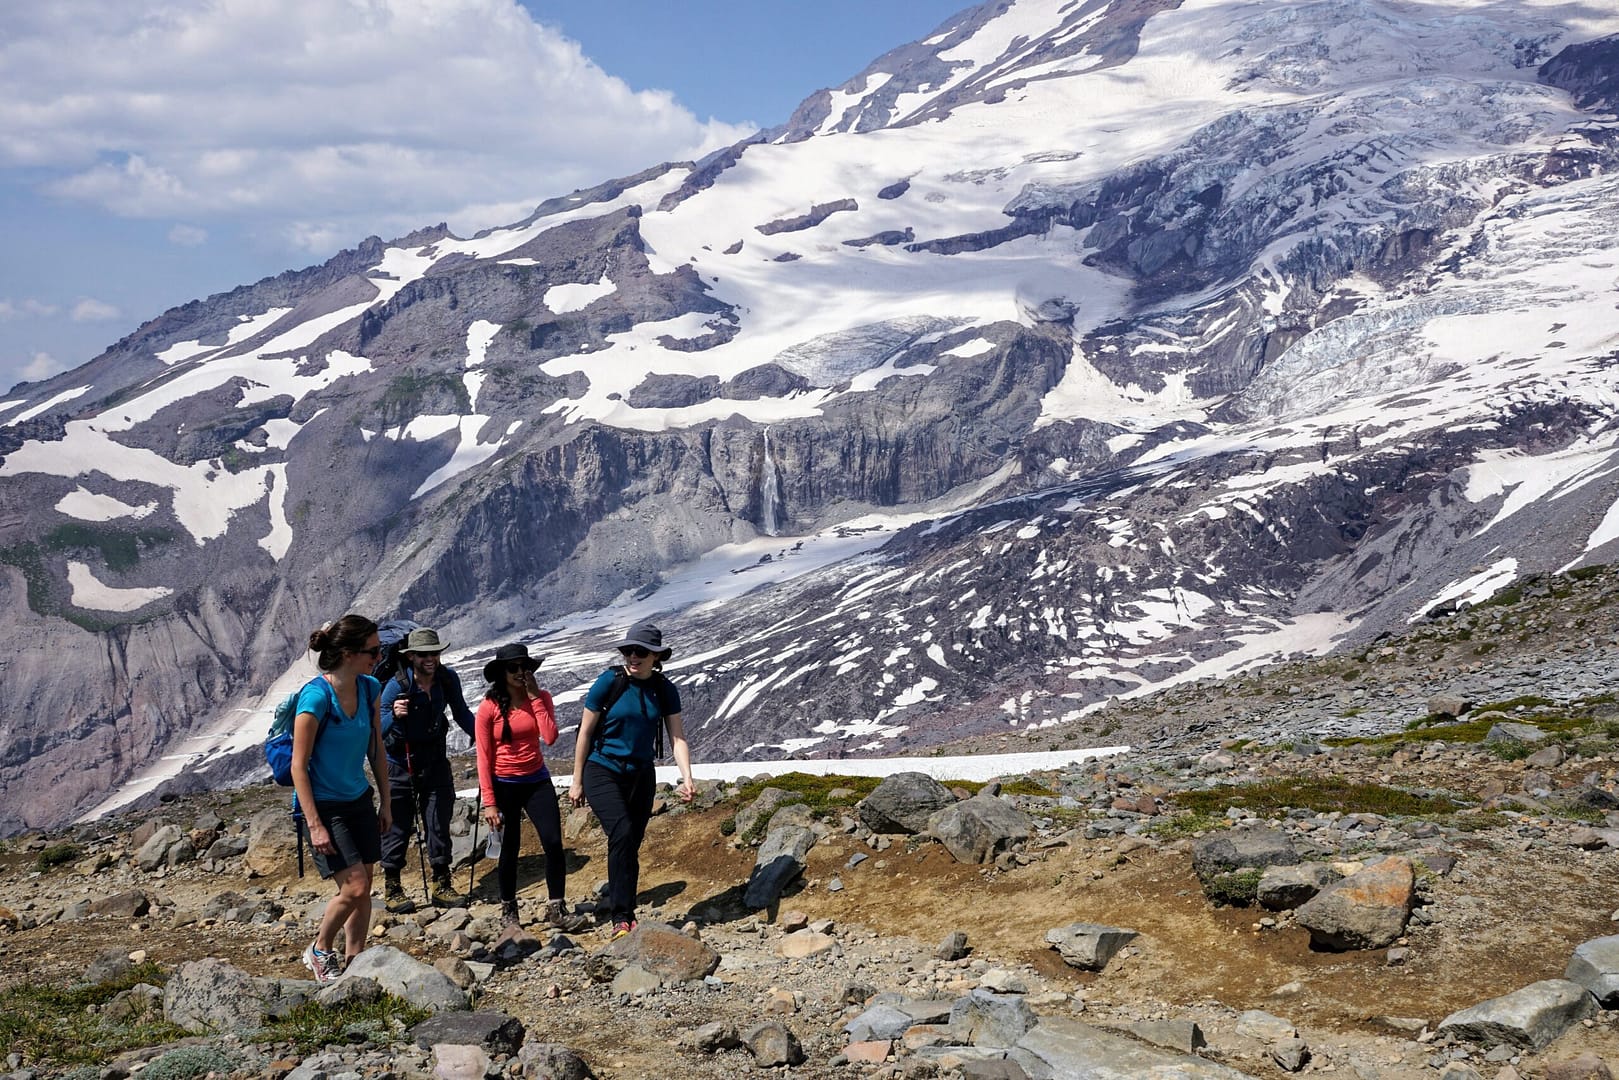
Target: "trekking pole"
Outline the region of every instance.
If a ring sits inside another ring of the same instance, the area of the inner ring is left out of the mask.
[[[291,814],[293,821],[297,843],[297,863],[298,875],[300,879],[304,876],[304,833],[302,825],[303,818],[299,807],[294,796],[293,807]]]
[[[406,763],[412,791],[413,813],[411,828],[415,833],[423,884],[424,895],[427,902],[431,907],[431,897],[423,845],[427,819],[427,814],[421,787],[418,783],[408,743],[405,746]]]
[[[473,893],[475,886],[475,868],[480,852],[478,845],[478,829],[480,814],[475,812],[473,816],[473,825],[471,855],[469,866],[469,887],[468,892],[469,896]]]

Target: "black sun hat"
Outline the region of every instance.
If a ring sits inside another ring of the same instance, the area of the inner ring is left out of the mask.
[[[486,663],[483,672],[486,681],[493,683],[500,677],[505,666],[514,661],[521,661],[531,671],[537,669],[545,659],[544,655],[537,658],[530,656],[526,645],[519,643],[512,643],[499,647],[491,660]]]

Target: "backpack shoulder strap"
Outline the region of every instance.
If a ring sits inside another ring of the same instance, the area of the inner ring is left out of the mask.
[[[605,695],[598,713],[598,720],[592,741],[593,749],[599,749],[605,739],[608,715],[613,706],[628,688],[630,680],[628,674],[620,664],[608,670],[614,671],[614,678]]]

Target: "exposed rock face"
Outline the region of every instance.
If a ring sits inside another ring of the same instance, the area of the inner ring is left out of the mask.
[[[1587,273],[1619,233],[1619,150],[1606,126],[1619,15],[1421,10],[1315,4],[1219,15],[1169,0],[1037,4],[977,6],[802,105],[786,125],[693,162],[663,165],[541,204],[527,220],[463,241],[440,225],[163,313],[80,369],[19,390],[0,428],[0,615],[20,649],[5,661],[12,710],[0,738],[0,832],[89,811],[184,738],[205,755],[180,775],[151,776],[172,790],[251,777],[264,692],[300,658],[309,630],[345,610],[409,615],[480,647],[622,596],[654,596],[676,569],[728,544],[797,537],[702,578],[714,587],[774,583],[748,598],[663,618],[687,640],[753,646],[688,674],[687,709],[708,758],[923,747],[946,735],[1041,723],[1247,649],[1282,653],[1356,640],[1524,573],[1608,559],[1614,385],[1611,282]],[[1165,42],[1193,42],[1209,81],[1189,94],[1154,66]],[[1121,141],[1119,130],[1120,79],[1156,94],[1155,125]],[[1559,455],[1541,474],[1593,478],[1555,492],[1495,468],[1521,455]],[[585,632],[568,654],[590,654],[608,633]],[[848,190],[808,190],[807,176],[837,176]]]

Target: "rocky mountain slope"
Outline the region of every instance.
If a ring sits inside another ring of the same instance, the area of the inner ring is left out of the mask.
[[[1073,722],[1107,699],[1287,655],[1355,645],[1440,603],[1483,596],[1514,576],[1604,560],[1612,554],[1615,252],[1615,15],[1576,3],[1164,0],[1019,0],[978,5],[801,106],[788,123],[697,163],[669,163],[543,204],[526,221],[464,240],[437,226],[166,312],[83,367],[0,402],[0,610],[21,647],[0,658],[13,701],[0,726],[0,829],[64,820],[144,781],[252,749],[267,688],[293,673],[307,630],[345,609],[408,615],[444,628],[469,672],[506,637],[543,638],[564,700],[596,672],[613,627],[652,612],[674,633],[692,728],[709,756],[873,753],[996,728]]]
[[[388,948],[425,963],[411,996],[439,993],[452,975],[472,987],[474,1007],[503,1017],[415,1029],[416,1015],[366,1011],[363,980],[322,993],[317,1011],[247,1022],[316,994],[297,961],[327,893],[294,875],[281,796],[266,786],[175,800],[156,810],[8,841],[0,852],[0,971],[7,975],[0,1049],[34,1077],[67,1073],[74,1052],[109,1047],[94,1067],[177,1075],[203,1061],[219,1075],[433,1075],[433,1069],[496,1067],[521,1076],[578,1076],[555,1046],[565,1045],[602,1079],[746,1076],[772,1067],[774,1050],[797,1044],[796,1077],[1074,1076],[1038,1064],[1083,1061],[1099,1075],[1266,1078],[1319,1073],[1393,1080],[1601,1077],[1619,1058],[1613,1007],[1529,1008],[1471,1028],[1455,1014],[1564,976],[1575,950],[1611,936],[1619,819],[1619,706],[1603,685],[1619,638],[1619,572],[1522,584],[1486,607],[1435,619],[1353,656],[1304,661],[1210,685],[1188,686],[1100,710],[1087,721],[1128,731],[1149,715],[1189,729],[1143,750],[1055,773],[1003,778],[1002,794],[962,800],[1026,816],[1029,835],[972,859],[931,836],[875,832],[858,793],[805,786],[804,803],[766,793],[787,779],[706,788],[694,810],[672,807],[654,819],[645,850],[642,921],[690,926],[718,964],[704,980],[707,953],[657,937],[610,948],[599,927],[567,939],[536,925],[504,937],[485,898],[466,910],[376,917],[371,971],[386,984]],[[1274,844],[1281,837],[1308,867],[1329,877],[1404,861],[1415,869],[1397,932],[1378,947],[1323,947],[1307,904],[1266,892],[1271,870],[1234,883],[1203,865],[1220,841]],[[761,840],[797,829],[814,837],[783,897],[756,909],[744,899]],[[1136,933],[1094,970],[1063,959],[1046,934],[1081,922]],[[603,877],[601,837],[584,813],[570,818],[570,897],[586,904]],[[1400,732],[1329,746],[1318,725],[1338,712],[1381,713]],[[103,979],[94,1010],[58,1015],[47,992]],[[535,853],[521,863],[524,908],[538,911],[544,869]],[[456,1049],[513,1019],[523,1025],[523,1049],[492,1035],[477,1055]],[[1081,746],[1093,732],[1057,727],[1021,738]],[[196,1023],[203,1003],[234,1006],[222,1031]],[[470,872],[486,892],[494,886],[487,859]],[[205,958],[269,982],[239,981]],[[1461,715],[1430,715],[1431,701]]]

